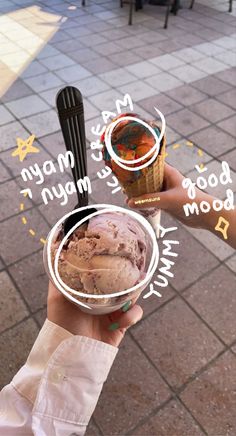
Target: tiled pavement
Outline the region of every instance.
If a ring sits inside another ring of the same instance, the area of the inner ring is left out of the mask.
[[[0,301],[1,385],[7,383],[26,358],[45,316],[47,282],[42,263],[42,245],[38,239],[45,237],[51,225],[76,202],[72,197],[64,208],[56,201],[46,207],[42,202],[40,184],[33,188],[33,200],[24,200],[24,214],[30,226],[21,223],[22,214],[20,210],[21,168],[35,163],[35,156],[31,154],[22,165],[10,156],[17,137],[25,138],[31,133],[36,134],[40,152],[37,156],[38,164],[55,157],[64,149],[54,105],[57,90],[69,83],[79,87],[85,98],[86,129],[88,142],[94,139],[90,129],[101,121],[100,110],[113,110],[115,100],[127,92],[131,94],[137,112],[149,118],[155,115],[154,105],[162,110],[167,119],[168,160],[186,174],[193,174],[194,163],[205,162],[210,170],[220,171],[220,162],[225,158],[236,171],[235,130],[236,74],[235,14],[226,13],[228,2],[217,0],[197,0],[192,11],[187,10],[188,2],[183,1],[184,7],[177,17],[170,17],[168,30],[163,29],[164,8],[144,4],[144,10],[134,14],[134,26],[127,26],[127,5],[120,9],[118,1],[86,0],[87,6],[82,8],[79,1],[48,0],[35,2],[31,0],[2,0],[0,6],[0,90],[2,103],[0,107],[0,180],[1,185],[0,270]],[[152,298],[143,301],[144,319],[127,334],[104,389],[87,434],[92,435],[174,435],[189,436],[206,434],[213,435],[236,435],[235,393],[236,367],[236,318],[235,269],[236,259],[232,249],[212,235],[204,231],[188,229],[178,224],[179,255],[174,270],[174,277],[160,299]],[[93,162],[88,151],[90,176],[92,180],[92,201],[123,204],[123,195],[119,193],[113,196],[96,177],[99,166]],[[58,174],[47,178],[47,187],[59,183]],[[163,213],[162,222],[167,226],[177,222]],[[70,178],[67,173],[59,176],[62,184]],[[29,226],[37,232],[35,236],[28,234]],[[197,151],[198,147],[204,151],[201,158]],[[189,139],[196,147],[185,145]],[[218,195],[224,197],[224,191],[219,189]],[[172,148],[177,142],[181,146]]]

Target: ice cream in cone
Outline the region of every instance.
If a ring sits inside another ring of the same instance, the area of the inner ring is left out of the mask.
[[[101,136],[101,141],[104,145],[103,154],[106,165],[110,167],[122,186],[128,198],[135,197],[148,193],[160,192],[163,184],[164,172],[165,149],[166,141],[165,136],[161,139],[159,152],[154,161],[149,165],[139,170],[140,165],[149,161],[154,154],[154,151],[140,163],[132,163],[127,164],[128,167],[137,168],[137,171],[132,171],[120,167],[116,161],[110,155],[105,143],[105,138],[106,132]],[[143,125],[135,120],[129,119],[129,120],[121,118],[128,116],[141,119],[137,114],[129,113],[127,114],[122,114],[113,121],[120,119],[122,120],[114,126],[111,135],[111,141],[112,147],[117,156],[130,162],[146,155],[152,149],[156,142],[155,138],[152,132]],[[160,129],[154,121],[148,122],[144,120],[154,131],[159,139],[160,135]]]

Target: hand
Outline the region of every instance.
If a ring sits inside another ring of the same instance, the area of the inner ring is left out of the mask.
[[[155,207],[166,211],[183,223],[191,227],[199,228],[204,227],[202,222],[198,215],[191,215],[187,218],[183,208],[184,204],[191,202],[187,194],[187,190],[182,187],[182,182],[184,177],[178,170],[166,163],[165,162],[164,176],[163,191],[158,193],[146,194],[142,196],[130,199],[128,202],[129,207],[133,208],[142,209],[146,209],[149,207]],[[209,200],[210,196],[202,191],[195,187],[196,193],[196,198],[193,200],[199,204],[203,200]],[[151,198],[156,198],[154,197],[158,197],[161,199],[155,202],[139,204],[135,205],[135,201],[140,200]]]
[[[134,305],[130,304],[130,309],[125,312],[121,310],[105,315],[95,315],[83,312],[79,308],[64,297],[55,287],[50,281],[49,284],[48,299],[47,312],[47,316],[49,320],[62,327],[75,335],[81,335],[101,341],[117,347],[123,338],[127,328],[138,322],[142,317],[143,313],[142,308],[138,305]]]

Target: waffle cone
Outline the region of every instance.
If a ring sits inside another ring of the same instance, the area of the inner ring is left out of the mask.
[[[123,184],[123,189],[128,198],[137,197],[147,193],[152,193],[161,191],[163,183],[164,175],[165,152],[166,140],[164,136],[161,148],[160,153],[155,160],[152,165],[147,168],[147,172],[134,182],[130,183]]]

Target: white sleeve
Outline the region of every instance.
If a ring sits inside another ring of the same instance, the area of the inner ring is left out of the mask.
[[[72,434],[83,435],[98,400],[103,384],[106,379],[118,349],[105,343],[81,336],[74,336],[47,320],[44,325],[34,345],[25,365],[20,370],[13,379],[10,385],[6,386],[0,394],[0,433],[6,436],[33,436],[68,436]]]

